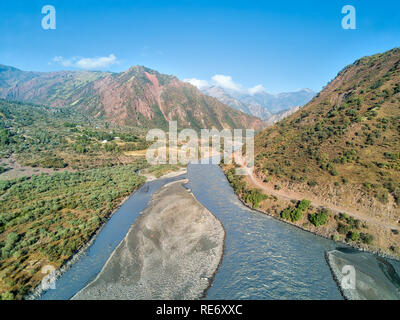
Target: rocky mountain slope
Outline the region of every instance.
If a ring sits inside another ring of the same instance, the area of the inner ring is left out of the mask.
[[[207,128],[249,128],[260,129],[265,125],[261,120],[228,107],[216,99],[203,94],[195,87],[178,79],[173,76],[161,74],[156,71],[140,66],[135,66],[124,72],[119,73],[80,71],[67,71],[43,73],[39,72],[27,72],[11,67],[0,65],[0,98],[47,105],[54,107],[68,107],[77,108],[92,116],[120,124],[147,127],[167,127],[168,121],[177,120],[179,127],[189,127],[194,129]]]
[[[311,100],[315,94],[314,92],[308,89],[302,89],[296,92],[282,93],[275,95],[270,94],[264,91],[260,91],[254,94],[246,93],[219,87],[219,86],[214,85],[201,87],[202,92],[208,95],[216,98],[223,103],[248,114],[267,120],[272,124],[281,118],[279,115],[287,116],[297,110],[298,106],[303,106]]]
[[[256,173],[259,178],[280,188],[292,189],[298,192],[310,192],[324,201],[349,207],[392,223],[397,223],[400,217],[400,47],[387,52],[363,58],[346,67],[308,104],[292,115],[256,136]]]
[[[300,106],[296,106],[298,107],[293,107],[289,109],[281,111],[277,113],[273,114],[265,120],[268,125],[271,125],[276,123],[284,119],[297,111],[302,107]]]

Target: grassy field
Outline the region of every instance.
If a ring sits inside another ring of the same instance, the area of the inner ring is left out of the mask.
[[[0,291],[2,299],[21,299],[28,290],[38,284],[42,278],[41,268],[45,265],[51,265],[57,268],[73,255],[79,248],[89,240],[92,235],[120,203],[127,196],[137,189],[146,179],[137,175],[135,171],[147,165],[143,162],[132,165],[93,169],[83,171],[36,175],[29,178],[23,178],[7,181],[0,181],[0,250],[1,254],[0,265]]]

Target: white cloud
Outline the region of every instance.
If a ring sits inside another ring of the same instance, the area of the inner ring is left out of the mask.
[[[212,80],[215,85],[220,87],[226,89],[237,91],[244,91],[243,87],[239,84],[238,84],[233,81],[231,76],[221,75],[222,74],[217,74],[212,77]]]
[[[189,83],[195,86],[199,89],[202,89],[206,87],[210,86],[209,82],[205,80],[195,79],[197,78],[192,78],[190,79],[184,79],[184,81]]]
[[[104,68],[111,65],[115,64],[117,61],[115,55],[111,54],[107,57],[89,58],[83,58],[77,61],[76,64],[79,67],[83,69],[89,69]]]
[[[92,69],[102,69],[117,63],[119,62],[114,54],[110,54],[109,56],[101,57],[89,58],[79,57],[75,57],[68,59],[61,57],[63,56],[58,56],[54,57],[53,61],[60,64],[65,67],[72,67],[89,70]]]
[[[69,67],[73,65],[73,63],[71,59],[65,59],[61,56],[57,56],[53,58],[53,61],[60,64],[65,67]]]
[[[262,85],[257,85],[251,88],[244,88],[241,84],[234,82],[231,76],[224,75],[220,74],[215,74],[211,79],[211,81],[203,80],[194,78],[190,79],[186,79],[183,81],[190,83],[200,89],[208,87],[212,85],[225,89],[235,91],[239,93],[254,95],[255,94],[266,91]]]
[[[266,92],[266,89],[261,85],[257,85],[252,88],[249,88],[248,91],[250,95],[252,95],[263,92]]]

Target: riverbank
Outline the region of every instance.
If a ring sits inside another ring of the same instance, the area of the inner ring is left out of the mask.
[[[195,299],[202,298],[205,290],[209,287],[213,277],[222,259],[225,233],[222,225],[217,218],[197,201],[191,192],[183,186],[183,180],[167,184],[158,191],[153,197],[147,208],[132,226],[125,238],[115,250],[96,279],[75,295],[73,299]]]
[[[185,174],[187,173],[187,169],[186,167],[182,167],[177,170],[170,171],[169,169],[159,170],[160,174],[154,174],[150,171],[149,173],[147,169],[141,170],[137,173],[141,176],[145,177],[147,182],[148,181],[153,181],[159,179],[170,178]]]
[[[94,232],[90,237],[88,241],[79,248],[77,250],[73,255],[58,268],[54,272],[54,279],[58,279],[70,269],[74,264],[78,262],[81,257],[86,254],[87,250],[91,247],[99,235],[110,220],[114,215],[146,182],[150,181],[166,179],[175,177],[185,173],[187,171],[181,169],[177,171],[169,172],[157,178],[144,175],[140,174],[141,170],[139,170],[136,172],[139,176],[143,176],[146,180],[128,195],[121,199],[117,206],[107,215],[106,219]],[[32,300],[40,298],[45,291],[42,288],[41,282],[35,287],[31,291],[23,298],[27,300]],[[161,171],[165,171],[164,169]]]
[[[380,299],[387,300],[400,299],[400,279],[390,262],[383,258],[389,258],[394,260],[398,260],[398,256],[394,257],[379,250],[373,250],[359,246],[353,242],[350,243],[334,241],[348,245],[347,249],[343,248],[344,253],[339,249],[327,252],[325,252],[325,259],[330,269],[332,276],[344,298],[350,300],[375,300]],[[263,210],[259,208],[254,208],[241,197],[241,195],[235,192],[239,200],[247,207],[251,209],[274,218],[275,219],[320,237],[333,240],[336,229],[328,230],[328,228],[312,226],[310,222],[304,224],[304,219],[308,219],[309,215],[303,215],[303,221],[300,223],[294,223],[283,219],[276,215],[277,211],[273,214],[260,203]],[[354,267],[356,275],[356,285],[354,289],[347,289],[342,286],[342,281],[343,277],[342,270],[345,265],[349,265]],[[277,197],[268,198],[262,201],[271,201],[276,204]],[[288,205],[293,205],[294,201],[290,201]],[[229,181],[225,171],[226,179]],[[345,251],[352,252],[347,254]],[[309,210],[316,210],[314,208]]]
[[[400,279],[392,265],[380,257],[357,251],[347,250],[333,250],[326,253],[326,259],[334,279],[336,282],[341,293],[345,299],[352,300],[400,300]],[[347,271],[344,267],[348,267]]]
[[[312,231],[310,229],[280,218],[275,215],[265,211],[252,207],[243,200],[239,195],[235,193],[242,204],[246,207],[252,210],[268,216],[274,218],[274,219],[289,225],[296,228],[322,238],[336,242],[339,245],[343,245],[348,246],[360,252],[365,252],[376,255],[383,258],[388,258],[394,260],[400,261],[400,259],[396,256],[391,256],[393,255],[383,253],[382,251],[369,249],[369,250],[351,243],[347,243],[344,241],[335,241],[331,235],[317,231],[319,230]]]
[[[107,223],[112,217],[121,207],[138,189],[144,185],[144,183],[140,186],[129,195],[123,198],[120,202],[117,207],[114,208],[110,214],[106,217],[106,221],[103,222],[95,232],[91,235],[90,239],[73,254],[64,264],[54,271],[54,274],[52,278],[56,281],[59,278],[66,272],[68,271],[71,266],[79,260],[82,255],[84,255],[96,239],[99,234],[103,229]],[[47,289],[43,289],[40,282],[33,290],[24,297],[25,300],[35,300],[39,298]]]
[[[325,207],[314,202],[310,201],[308,208],[294,221],[282,218],[282,212],[293,210],[302,198],[293,198],[281,196],[278,190],[271,190],[264,188],[264,184],[256,179],[253,175],[250,169],[245,169],[248,175],[234,177],[229,173],[235,168],[231,165],[221,166],[226,177],[234,181],[229,181],[234,188],[237,195],[244,204],[250,208],[275,218],[281,221],[297,227],[303,230],[325,238],[333,240],[338,243],[342,243],[350,246],[356,249],[373,253],[396,260],[400,260],[400,252],[397,247],[400,242],[400,234],[397,229],[392,229],[384,225],[377,225],[370,221],[358,219],[345,211],[335,211],[329,207]],[[253,203],[248,203],[243,196],[243,190],[247,190],[244,196],[252,190],[257,190],[267,197],[259,202],[255,208]],[[323,211],[326,212],[327,218],[324,223],[317,225],[313,224],[310,220],[310,216],[319,214]]]

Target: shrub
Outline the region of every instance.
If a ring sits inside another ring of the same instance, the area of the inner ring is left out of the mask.
[[[389,247],[390,250],[395,253],[397,252],[397,248],[396,247],[392,245],[392,246]]]
[[[4,292],[6,293],[2,293],[1,296],[1,300],[14,300],[14,294],[11,292]]]
[[[350,231],[350,227],[342,223],[338,223],[338,225],[337,229],[338,233],[345,235],[346,234]]]
[[[299,202],[295,208],[291,207],[284,209],[281,213],[281,218],[292,221],[293,222],[300,220],[304,211],[310,206],[311,202],[311,201],[304,199]]]
[[[377,193],[377,196],[376,196],[378,200],[384,204],[386,204],[388,201],[388,192],[384,190],[382,191]]]
[[[359,240],[360,236],[360,234],[359,233],[355,231],[352,231],[348,233],[347,238],[348,238],[353,241],[355,241],[355,242]]]
[[[18,242],[19,237],[17,233],[13,232],[12,232],[8,234],[6,242],[6,247],[7,245],[12,246],[17,242]]]
[[[302,210],[298,209],[300,208],[295,208],[297,209],[292,210],[291,215],[291,220],[293,221],[297,221],[301,219],[302,215]]]
[[[338,174],[338,170],[337,172],[336,168],[332,167],[329,171],[329,173],[333,176],[337,176]]]
[[[291,219],[291,215],[290,214],[292,210],[292,208],[288,208],[284,209],[281,213],[281,218],[285,220],[289,220]]]
[[[318,212],[309,216],[309,219],[311,223],[317,227],[321,226],[322,225],[326,225],[328,221],[329,215],[327,211],[326,210],[322,210]]]
[[[393,93],[394,94],[396,94],[400,92],[400,83],[397,83],[394,88]]]
[[[373,240],[373,236],[367,233],[361,233],[360,235],[360,239],[363,243],[367,244],[371,244]]]
[[[378,88],[383,85],[383,81],[384,80],[380,79],[378,80],[373,84],[369,87],[373,90],[374,90]]]
[[[355,220],[354,221],[354,227],[357,229],[361,229],[362,225],[361,221],[357,219]]]
[[[52,168],[56,169],[61,168],[65,168],[67,165],[64,161],[63,159],[55,157],[54,158],[50,157],[46,157],[37,164],[45,168]]]
[[[313,187],[317,185],[317,182],[315,181],[308,181],[307,184],[311,187]]]
[[[302,211],[306,210],[311,204],[311,201],[309,200],[304,199],[302,200],[301,200],[297,206],[297,208],[301,210]]]
[[[261,201],[267,199],[267,196],[257,189],[252,189],[251,192],[247,194],[245,199],[246,201],[246,203],[251,204],[253,208],[258,208]]]
[[[7,171],[9,169],[0,165],[0,174],[1,174]]]

